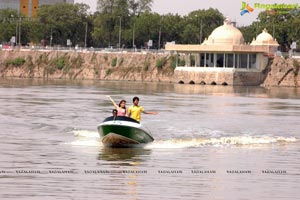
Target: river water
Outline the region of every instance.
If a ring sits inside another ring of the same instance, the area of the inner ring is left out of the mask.
[[[298,199],[300,192],[300,89],[290,88],[272,88],[186,85],[159,83],[122,82],[100,81],[96,82],[90,81],[73,82],[69,81],[43,81],[0,79],[0,124],[1,130],[0,139],[0,199],[102,199],[137,200],[170,199],[257,200]],[[124,149],[104,148],[98,135],[96,127],[105,117],[110,116],[113,107],[106,95],[112,96],[117,102],[121,99],[127,99],[127,107],[131,104],[133,96],[139,96],[141,105],[147,110],[159,111],[158,115],[142,115],[142,122],[156,140],[143,148],[130,148]]]

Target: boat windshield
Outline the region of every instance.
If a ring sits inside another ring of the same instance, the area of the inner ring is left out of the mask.
[[[129,117],[123,116],[118,116],[116,117],[112,116],[110,117],[109,117],[103,120],[105,121],[102,122],[111,121],[117,120],[124,121],[133,122],[139,124],[139,122]]]

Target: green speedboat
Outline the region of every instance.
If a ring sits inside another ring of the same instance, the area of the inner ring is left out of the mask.
[[[116,117],[112,116],[107,118],[100,124],[99,124],[97,128],[101,138],[102,138],[102,142],[105,146],[114,147],[139,147],[154,141],[153,137],[143,129],[142,125],[137,121],[129,117],[117,116]]]

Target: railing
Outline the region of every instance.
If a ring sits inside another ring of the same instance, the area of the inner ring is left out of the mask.
[[[22,47],[17,46],[5,45],[0,45],[0,50],[10,50],[33,51],[65,51],[86,52],[105,52],[110,53],[108,52],[115,53],[124,53],[128,52],[132,53],[136,52],[137,53],[156,53],[167,54],[171,52],[163,49],[140,49],[134,48],[136,49],[130,48],[120,48],[122,49],[116,48],[95,48],[91,47],[87,48],[81,47],[69,47],[55,46],[51,47],[47,46],[46,47],[40,46],[20,46]]]

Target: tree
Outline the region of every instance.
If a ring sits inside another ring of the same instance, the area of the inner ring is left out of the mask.
[[[251,43],[257,36],[262,31],[260,27],[258,27],[258,22],[255,22],[248,26],[244,26],[239,28],[239,29],[242,33],[244,38],[244,41],[247,43]]]
[[[89,6],[85,4],[75,4],[60,3],[52,5],[43,5],[39,7],[37,14],[37,18],[42,25],[43,29],[43,38],[49,41],[53,44],[65,46],[67,39],[70,39],[74,45],[77,44],[82,44],[84,43],[86,23],[89,23],[89,17],[87,13]]]
[[[16,10],[10,9],[4,9],[0,10],[0,41],[3,43],[9,43],[12,37],[17,35],[16,31],[18,31],[18,26],[19,20],[18,13]]]
[[[184,16],[185,25],[184,29],[181,35],[182,40],[181,42],[190,44],[193,43],[199,44],[201,38],[201,42],[203,42],[205,38],[207,38],[211,33],[214,29],[223,24],[224,18],[224,16],[217,9],[213,9],[211,8],[207,10],[198,10],[190,12],[185,18]],[[202,38],[199,37],[201,36]]]
[[[288,51],[290,47],[290,44],[294,41],[299,42],[300,36],[299,38],[300,29],[299,24],[300,26],[300,15],[298,10],[279,10],[273,9],[275,10],[268,10],[260,13],[258,16],[259,23],[258,24],[261,29],[266,28],[271,35],[275,38],[280,45],[281,50],[284,51]]]
[[[181,39],[182,33],[185,29],[185,22],[183,18],[179,15],[178,14],[174,15],[172,14],[168,14],[166,15],[162,15],[161,18],[160,28],[161,32],[161,43],[162,43],[161,47],[167,42],[176,41],[176,43],[182,43],[182,37]]]
[[[161,18],[159,14],[155,13],[151,13],[150,12],[146,13],[142,13],[137,19],[136,17],[135,33],[136,31],[136,46],[139,47],[145,47],[145,44],[150,40],[152,40],[154,42],[153,47],[155,47],[157,46],[159,30],[160,18]]]
[[[143,13],[151,11],[151,5],[154,0],[97,0],[97,13],[95,13],[95,17],[94,21],[95,27],[93,34],[93,38],[97,43],[98,45],[103,47],[108,46],[118,46],[120,45],[131,46],[134,35],[133,31],[138,30],[135,29],[136,23],[137,18]],[[121,44],[119,44],[119,37],[120,31],[122,32],[121,37]]]
[[[134,16],[140,16],[141,14],[142,13],[147,12],[151,12],[151,8],[153,1],[154,0],[128,0],[129,8],[129,13]]]

